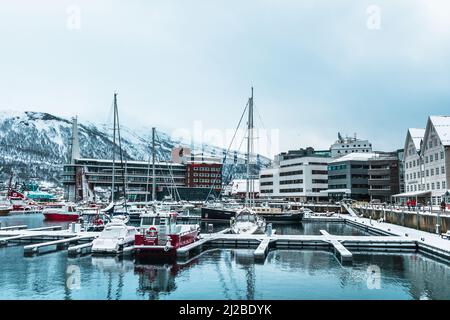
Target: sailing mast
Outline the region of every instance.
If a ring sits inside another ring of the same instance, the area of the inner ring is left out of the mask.
[[[253,192],[253,180],[250,179],[250,165],[251,157],[253,153],[253,130],[254,126],[253,121],[253,86],[251,89],[251,96],[249,99],[248,108],[249,106],[248,115],[248,127],[247,150],[247,171],[246,192],[246,196],[245,203],[246,207],[250,206],[251,208],[252,204],[251,196]]]
[[[112,163],[112,191],[111,202],[114,203],[115,199],[115,162],[116,132],[116,113],[117,97],[117,93],[114,93],[114,97],[113,116],[113,153],[112,158],[113,156]]]
[[[155,165],[155,127],[153,127],[152,130],[152,198],[153,204],[156,200],[156,184]]]

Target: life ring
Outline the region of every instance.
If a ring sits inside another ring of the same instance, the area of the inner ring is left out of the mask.
[[[148,236],[153,238],[157,237],[158,232],[156,228],[156,227],[153,226],[149,228],[146,233],[147,233]]]
[[[95,220],[94,224],[97,225],[103,225],[104,223],[102,219],[98,219],[96,220]]]

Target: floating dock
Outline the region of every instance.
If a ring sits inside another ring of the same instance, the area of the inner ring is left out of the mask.
[[[352,264],[354,252],[369,251],[420,252],[450,262],[450,240],[441,239],[438,235],[392,224],[379,222],[364,218],[347,215],[336,215],[332,217],[310,217],[308,221],[333,222],[339,222],[348,224],[375,235],[358,236],[336,235],[329,234],[326,230],[320,230],[321,235],[284,235],[270,234],[248,235],[230,234],[230,229],[226,229],[219,232],[201,234],[199,240],[177,250],[177,259],[181,261],[191,259],[208,250],[220,248],[249,248],[254,249],[253,254],[255,261],[264,261],[270,250],[283,249],[315,249],[332,251],[341,264]],[[0,229],[0,246],[11,244],[27,242],[33,244],[27,244],[24,248],[24,255],[35,255],[48,248],[67,249],[69,256],[75,256],[91,250],[92,242],[100,233],[96,232],[85,232],[75,228],[63,230],[58,226],[27,229],[22,226],[12,226]],[[131,246],[124,249],[121,254],[132,254],[135,247]]]

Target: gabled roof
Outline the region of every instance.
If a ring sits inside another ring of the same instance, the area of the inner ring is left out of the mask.
[[[444,146],[450,146],[450,116],[430,116],[429,120],[433,125],[441,141]],[[427,128],[428,130],[428,125]]]
[[[409,128],[408,131],[411,138],[416,148],[417,152],[419,152],[421,147],[421,143],[424,137],[425,133],[426,130],[421,128]]]

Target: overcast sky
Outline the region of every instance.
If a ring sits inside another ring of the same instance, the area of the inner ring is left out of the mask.
[[[110,120],[113,91],[118,90],[121,122],[128,127],[155,126],[169,133],[178,129],[192,130],[201,121],[202,129],[215,129],[221,131],[235,127],[250,93],[250,87],[255,86],[255,106],[258,112],[256,124],[268,130],[279,130],[279,150],[304,147],[328,148],[339,132],[371,139],[376,150],[391,150],[403,147],[407,127],[425,127],[427,115],[450,114],[450,0],[329,1],[309,0],[137,0],[124,1],[2,0],[0,10],[0,109],[43,111],[66,117],[77,115],[83,120],[104,123]]]

